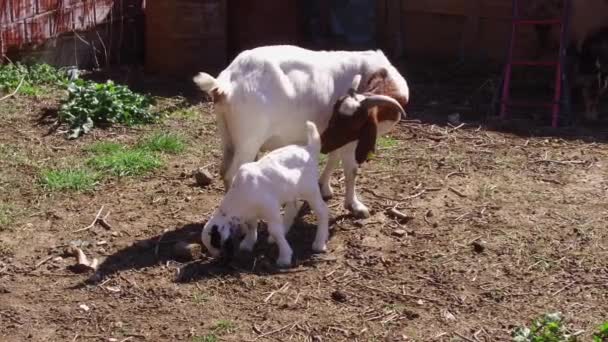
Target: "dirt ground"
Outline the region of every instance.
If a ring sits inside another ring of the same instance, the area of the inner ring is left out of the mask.
[[[243,255],[228,268],[204,256],[192,261],[177,258],[173,250],[176,240],[199,241],[200,225],[219,202],[223,189],[218,178],[207,188],[197,187],[189,171],[205,165],[216,175],[220,152],[211,106],[201,102],[192,106],[200,115],[193,117],[174,116],[152,127],[98,129],[75,141],[67,141],[61,133],[49,132],[51,119],[40,118],[57,104],[58,95],[35,97],[20,96],[0,102],[0,200],[11,218],[0,228],[0,341],[407,341],[509,341],[513,327],[527,325],[540,314],[561,310],[569,328],[587,342],[598,325],[608,319],[608,149],[601,131],[585,134],[540,135],[502,132],[484,125],[472,124],[453,127],[424,120],[402,123],[389,137],[382,140],[375,160],[365,164],[358,180],[358,192],[373,212],[371,219],[359,220],[344,211],[342,173],[338,170],[332,180],[337,195],[330,201],[332,220],[328,254],[311,255],[315,217],[304,215],[288,235],[296,258],[294,268],[283,272],[273,268],[276,248],[267,244],[262,234],[252,255]],[[86,157],[85,147],[102,140],[131,144],[145,134],[157,130],[178,132],[187,137],[189,147],[181,156],[165,156],[165,168],[144,176],[105,180],[90,192],[48,192],[37,184],[41,169],[70,165]],[[436,96],[463,87],[438,80],[416,87],[418,99],[408,110],[423,119],[427,113],[449,114],[468,103],[456,103],[459,96]],[[74,241],[81,244],[85,253],[102,261],[97,274],[73,272],[74,258],[64,255],[64,249]],[[111,230],[97,225],[85,230],[103,205]],[[410,217],[401,221],[388,214],[394,208]],[[465,91],[471,95],[482,83],[469,84]]]

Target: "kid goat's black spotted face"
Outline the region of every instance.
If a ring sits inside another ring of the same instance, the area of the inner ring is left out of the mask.
[[[240,222],[238,218],[234,217],[229,217],[219,211],[205,224],[202,233],[202,241],[206,248],[212,256],[217,257],[231,258],[234,253],[238,240],[241,236]]]

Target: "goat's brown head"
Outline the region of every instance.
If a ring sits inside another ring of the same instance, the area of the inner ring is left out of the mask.
[[[361,164],[366,161],[370,153],[375,152],[378,124],[383,121],[399,121],[400,117],[405,117],[405,112],[401,104],[393,97],[368,91],[361,93],[357,92],[362,77],[358,74],[354,79],[351,87],[346,94],[338,99],[334,105],[333,112],[327,128],[321,135],[321,153],[328,153],[341,147],[352,141],[358,140],[355,153],[357,162]],[[376,89],[380,92],[385,89],[377,89],[383,86],[382,82],[374,81],[378,78],[370,78],[367,85],[364,89],[369,90]]]

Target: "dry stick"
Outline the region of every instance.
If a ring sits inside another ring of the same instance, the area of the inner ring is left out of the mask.
[[[449,187],[448,190],[449,190],[457,195],[462,198],[466,198],[467,196],[459,191],[453,188],[454,187]]]
[[[292,328],[296,326],[299,323],[295,322],[297,323],[291,323],[280,328],[266,333],[262,334],[258,336],[252,340],[247,340],[250,341],[255,341],[260,338],[268,336],[282,331],[290,327]]]
[[[408,220],[412,218],[412,217],[405,214],[397,210],[396,207],[393,207],[387,211],[387,215],[388,213],[389,215],[402,220]]]
[[[97,223],[104,208],[104,206],[102,205],[97,214],[95,218],[92,223],[88,226],[77,230],[73,231],[74,233],[90,229],[91,228]]]
[[[36,269],[53,258],[53,255],[51,255],[47,257],[40,261],[35,265],[34,269]]]
[[[15,95],[18,91],[22,85],[26,76],[25,74],[21,79],[18,85],[15,90],[11,93],[7,95],[3,96],[5,97],[0,98],[0,101],[2,101],[11,97]]]
[[[576,283],[576,281],[573,281],[571,282],[557,291],[552,294],[552,296],[555,296],[562,292],[568,288]]]
[[[447,175],[446,176],[445,178],[446,180],[452,176],[458,175],[463,176],[467,175],[466,174],[462,172],[456,171],[454,172],[452,172]]]

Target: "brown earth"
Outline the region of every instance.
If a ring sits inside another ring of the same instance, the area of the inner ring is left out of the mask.
[[[0,228],[0,341],[212,341],[216,340],[237,341],[378,341],[421,340],[508,341],[514,327],[524,325],[543,313],[562,311],[568,327],[585,341],[608,316],[608,173],[608,147],[594,139],[524,136],[490,130],[483,126],[467,125],[458,128],[413,122],[402,123],[381,145],[375,160],[365,165],[358,182],[359,193],[374,213],[369,220],[356,220],[343,209],[341,171],[332,178],[337,195],[331,200],[332,232],[327,255],[312,256],[310,248],[314,233],[314,218],[308,213],[290,232],[289,239],[295,251],[296,266],[285,272],[273,268],[276,248],[266,244],[262,234],[253,255],[243,255],[229,267],[218,264],[204,256],[191,262],[175,258],[174,243],[183,239],[198,242],[201,224],[222,198],[222,186],[218,178],[209,188],[197,187],[189,171],[206,164],[216,175],[220,152],[211,108],[204,103],[193,106],[201,115],[193,118],[175,116],[160,124],[133,129],[117,128],[96,131],[72,142],[56,131],[49,133],[49,120],[39,121],[46,108],[56,108],[58,95],[36,98],[21,96],[0,102],[0,203],[9,208],[10,222]],[[42,169],[82,163],[88,153],[83,148],[102,139],[131,144],[145,134],[157,130],[179,132],[188,138],[188,151],[178,156],[165,156],[166,167],[145,176],[102,181],[92,192],[49,193],[36,183]],[[73,273],[74,258],[62,255],[65,247],[75,240],[85,241],[84,253],[102,260],[98,275]],[[103,205],[111,230],[97,225],[84,231]],[[387,213],[392,207],[412,218],[400,221]],[[415,111],[424,112],[425,101],[420,101]]]

